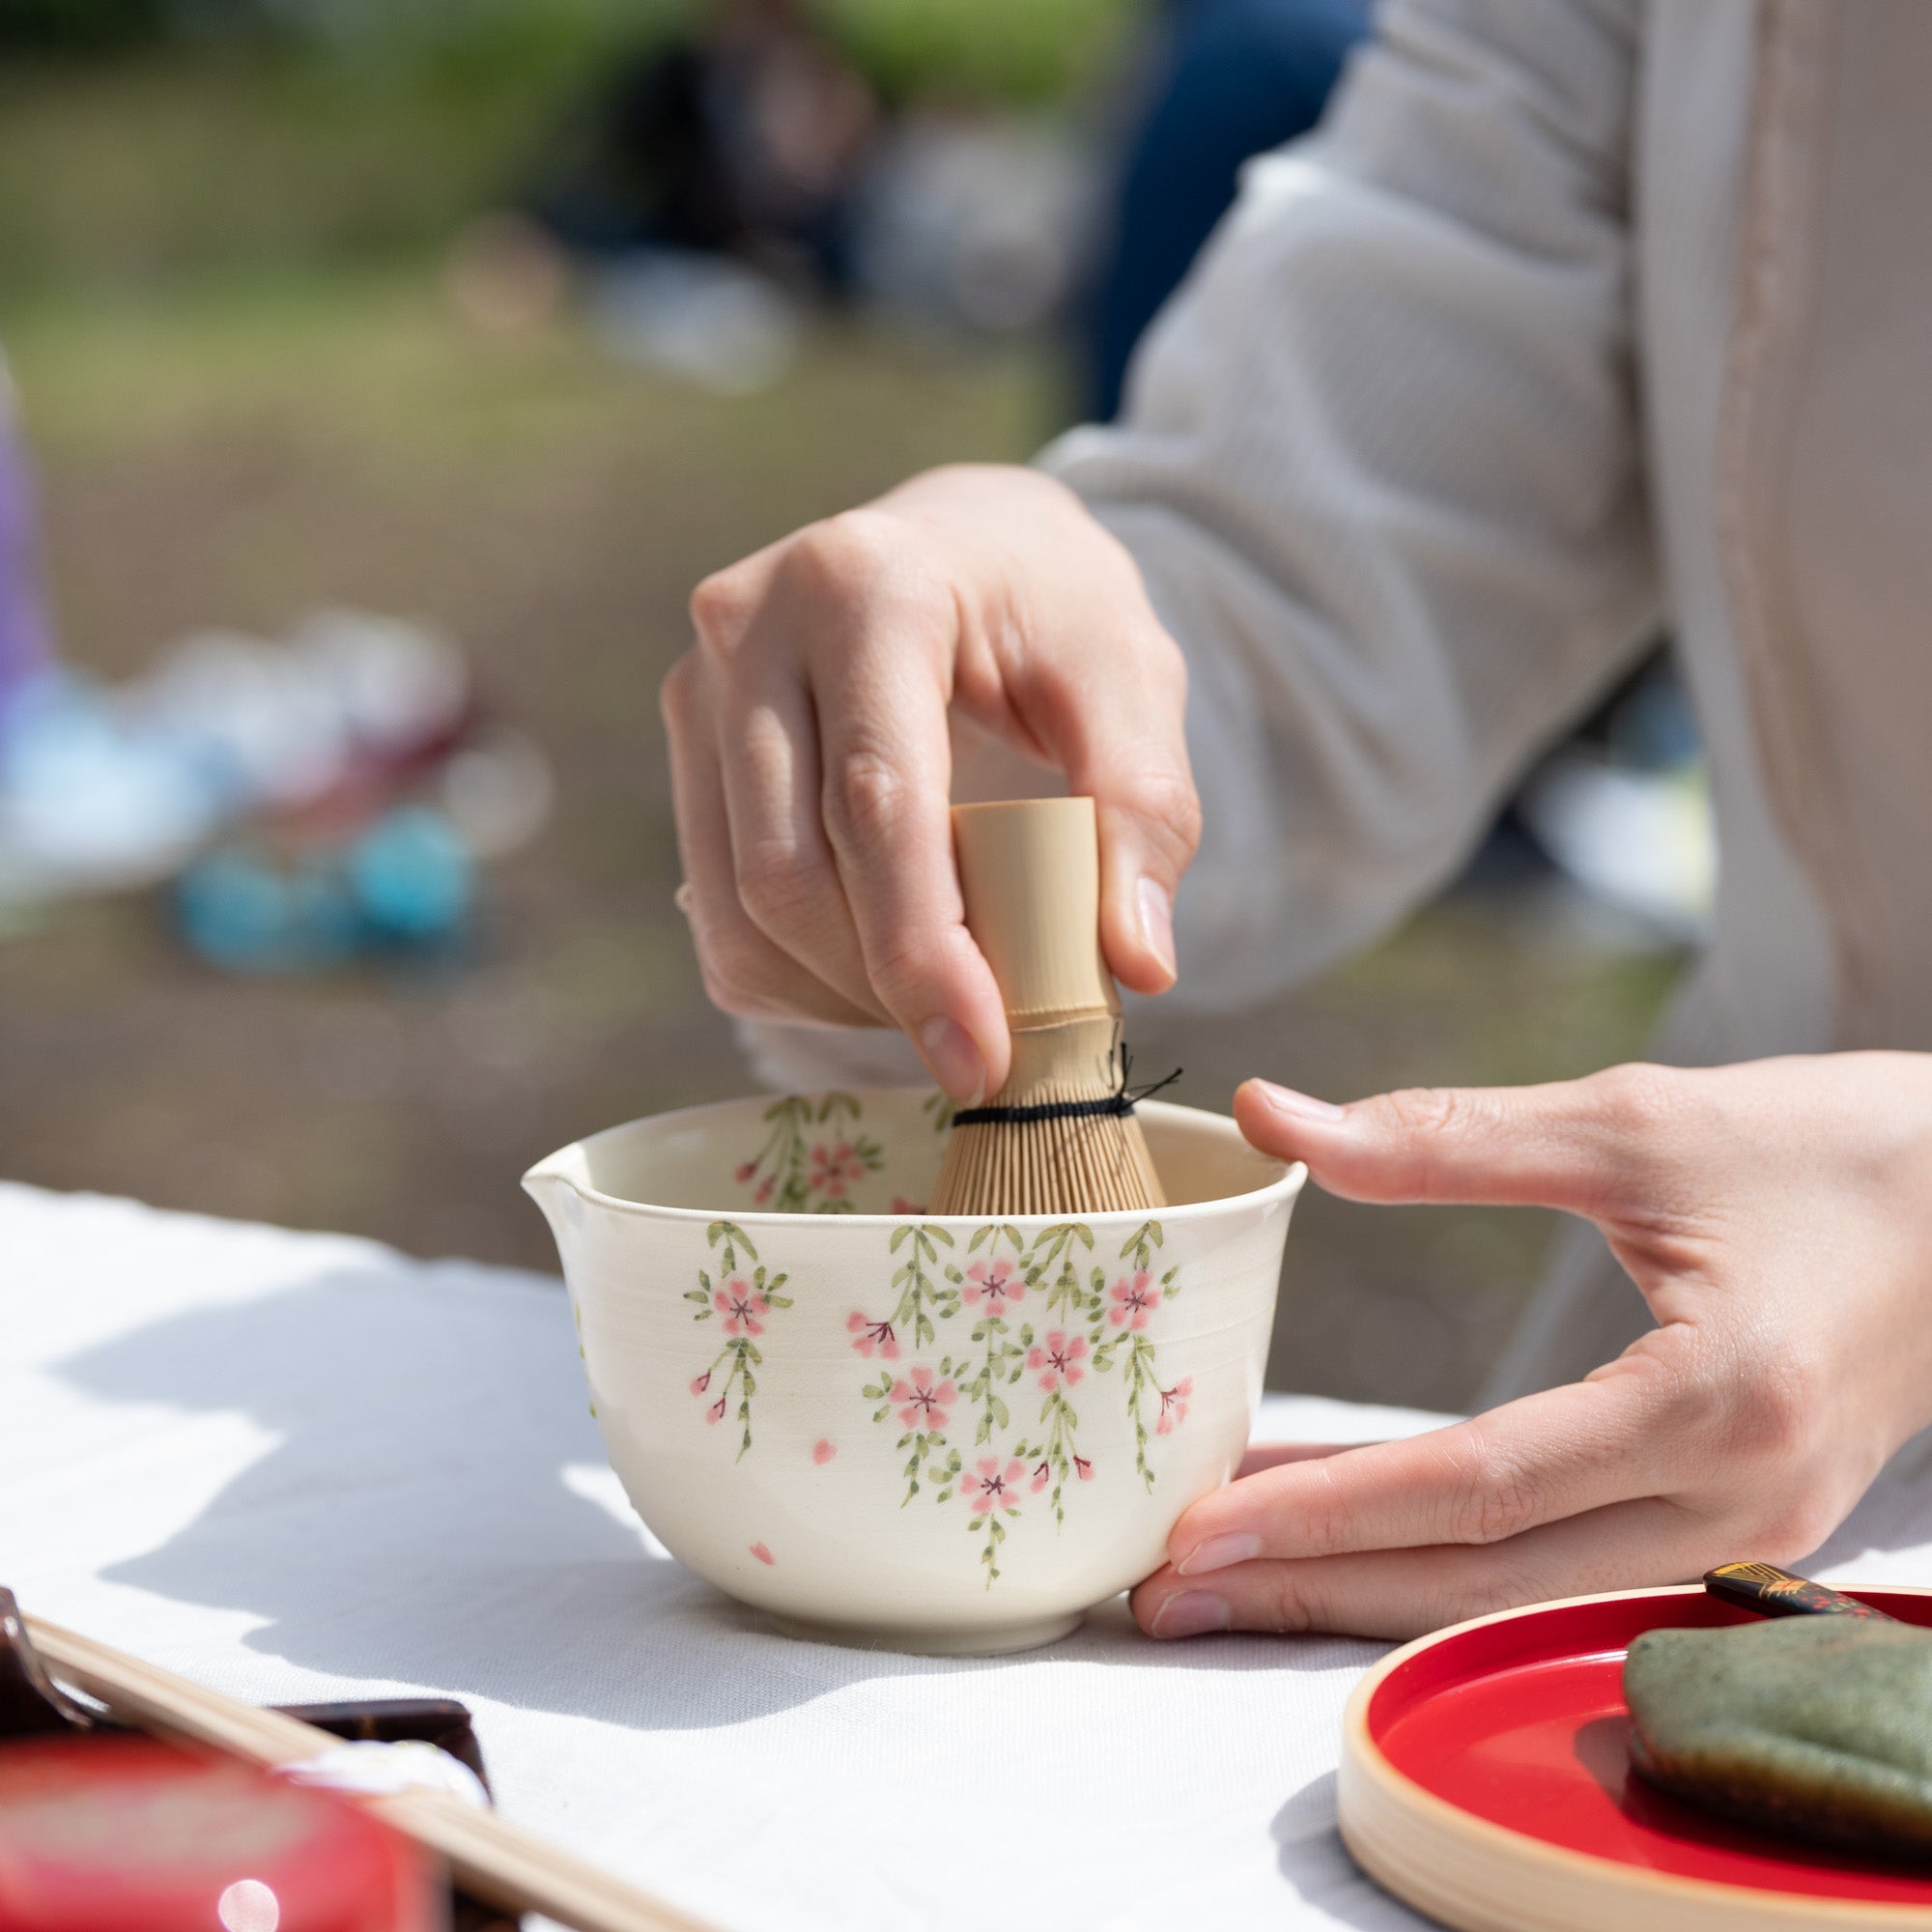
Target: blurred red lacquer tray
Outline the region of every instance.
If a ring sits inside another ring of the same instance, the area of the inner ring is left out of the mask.
[[[1628,1773],[1628,1716],[1619,1682],[1627,1645],[1636,1634],[1660,1627],[1704,1628],[1756,1621],[1692,1586],[1580,1599],[1477,1619],[1396,1651],[1357,1688],[1347,1712],[1339,1797],[1343,1837],[1363,1869],[1409,1903],[1463,1932],[1708,1932],[1763,1927],[1932,1928],[1932,1867],[1804,1848],[1720,1821],[1656,1791]],[[1932,1591],[1862,1588],[1848,1592],[1906,1622],[1932,1628]]]
[[[0,1932],[432,1932],[447,1923],[426,1857],[414,1843],[333,1793],[303,1788],[238,1760],[134,1737],[34,1738],[0,1746]]]

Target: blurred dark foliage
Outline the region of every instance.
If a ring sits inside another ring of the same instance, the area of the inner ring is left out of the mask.
[[[174,47],[197,47],[216,43],[251,43],[268,47],[303,38],[327,18],[327,10],[308,0],[0,0],[0,58],[10,56],[66,61],[122,60]]]
[[[76,53],[94,54],[124,51],[151,45],[162,40],[178,22],[179,9],[168,0],[0,0],[0,52]]]

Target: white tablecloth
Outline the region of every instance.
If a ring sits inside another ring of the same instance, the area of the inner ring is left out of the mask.
[[[600,1457],[562,1293],[552,1279],[459,1263],[418,1264],[366,1241],[231,1224],[0,1184],[0,1577],[29,1608],[252,1701],[446,1693],[470,1705],[504,1812],[735,1932],[980,1932],[1421,1926],[1353,1870],[1334,1832],[1333,1775],[1343,1701],[1379,1646],[1342,1640],[1218,1638],[1157,1648],[1113,1605],[1064,1644],[1019,1659],[942,1662],[803,1644],[772,1634],[653,1548]],[[1828,1551],[1832,1577],[1932,1581],[1932,1490],[1888,1479]],[[1269,1438],[1359,1439],[1424,1427],[1431,1417],[1308,1399],[1269,1398],[1263,1423]]]

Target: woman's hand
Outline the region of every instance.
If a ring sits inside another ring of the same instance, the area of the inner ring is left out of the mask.
[[[1572,1594],[1689,1579],[1724,1559],[1793,1560],[1815,1548],[1847,1515],[1887,1459],[1932,1418],[1932,1056],[1867,1053],[1767,1061],[1709,1071],[1626,1065],[1578,1082],[1526,1089],[1396,1094],[1337,1108],[1252,1081],[1236,1097],[1246,1136],[1266,1151],[1304,1160],[1324,1188],[1356,1201],[1546,1204],[1595,1221],[1661,1324],[1589,1378],[1413,1438],[1276,1462],[1193,1505],[1169,1538],[1170,1563],[1134,1592],[1135,1616],[1156,1637],[1230,1628],[1406,1637],[1477,1613]]]
[[[950,717],[963,716],[1095,798],[1101,841],[1103,948],[1116,978],[1138,992],[1160,992],[1174,980],[1170,903],[1198,838],[1198,809],[1181,728],[1186,676],[1179,650],[1155,618],[1129,555],[1061,484],[1028,469],[946,469],[916,478],[869,505],[808,527],[699,583],[691,605],[697,641],[667,676],[662,695],[691,919],[708,991],[722,1008],[746,1016],[897,1025],[909,1034],[942,1086],[965,1102],[1004,1081],[1010,1050],[997,986],[963,924],[949,825]]]

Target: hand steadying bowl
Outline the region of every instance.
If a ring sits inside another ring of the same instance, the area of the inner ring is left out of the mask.
[[[987,1221],[923,1214],[948,1122],[938,1096],[915,1089],[741,1100],[632,1122],[559,1150],[524,1178],[550,1221],[563,1259],[595,1413],[612,1464],[644,1521],[682,1563],[796,1634],[932,1653],[996,1653],[1049,1642],[1076,1627],[1082,1613],[1154,1570],[1179,1512],[1234,1473],[1259,1402],[1287,1224],[1306,1171],[1256,1152],[1225,1118],[1157,1102],[1143,1107],[1147,1137],[1173,1206],[1150,1212]]]

